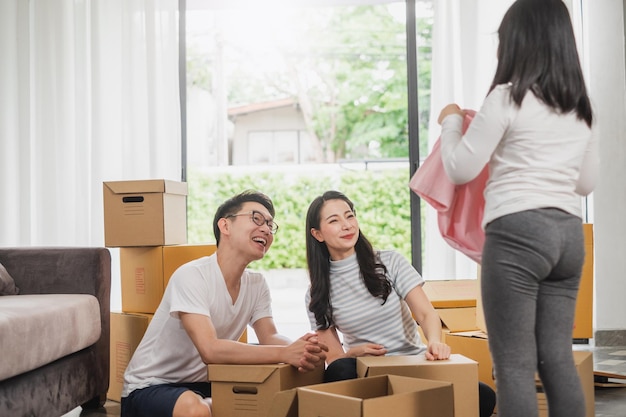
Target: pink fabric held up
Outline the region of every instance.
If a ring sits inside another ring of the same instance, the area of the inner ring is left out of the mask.
[[[462,185],[456,185],[451,182],[445,172],[441,158],[440,143],[440,138],[438,138],[431,152],[412,177],[409,184],[410,189],[432,206],[437,212],[439,230],[445,241],[452,247],[460,251],[475,261],[480,264],[483,246],[485,238],[481,225],[484,211],[484,191],[489,174],[487,165],[474,180]],[[475,114],[474,110],[465,110],[466,114],[463,123],[462,132],[465,133]]]

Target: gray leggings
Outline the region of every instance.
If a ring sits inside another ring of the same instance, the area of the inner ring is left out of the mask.
[[[494,364],[498,399],[498,417],[534,417],[538,416],[535,375],[538,370],[548,402],[550,417],[585,417],[585,399],[572,356],[572,335],[576,300],[584,257],[584,243],[581,219],[557,209],[537,209],[499,217],[485,227],[486,239],[482,254],[481,287],[489,344]]]

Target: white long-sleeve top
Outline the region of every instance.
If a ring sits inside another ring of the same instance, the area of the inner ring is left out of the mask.
[[[578,119],[575,113],[559,114],[539,100],[529,91],[519,108],[510,98],[510,85],[498,85],[492,90],[475,116],[464,136],[461,132],[463,118],[456,114],[445,117],[442,123],[441,144],[441,154],[445,172],[455,184],[463,184],[475,178],[485,165],[489,165],[490,176],[485,189],[485,208],[482,227],[500,216],[526,210],[550,207],[558,208],[582,218],[581,197],[590,193],[595,186],[599,162],[597,137],[583,120]]]

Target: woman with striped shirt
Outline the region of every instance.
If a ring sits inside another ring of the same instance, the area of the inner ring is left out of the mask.
[[[415,355],[423,353],[428,360],[444,360],[450,358],[450,347],[441,341],[441,323],[440,318],[422,288],[424,281],[420,275],[402,255],[393,250],[375,251],[370,243],[360,230],[353,204],[348,197],[337,191],[328,191],[311,202],[306,219],[306,244],[308,269],[311,285],[306,297],[311,327],[317,331],[319,342],[328,346],[325,382],[356,378],[356,357],[365,356],[400,355]],[[495,405],[495,394],[489,386],[481,383],[479,389],[480,417],[491,416]],[[418,333],[419,323],[428,342],[424,345]],[[343,336],[343,345],[340,340],[339,333]]]

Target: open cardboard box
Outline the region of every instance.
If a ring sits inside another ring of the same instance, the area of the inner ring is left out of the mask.
[[[425,282],[423,286],[424,291],[434,307],[438,309],[442,308],[475,307],[479,289],[476,279],[461,279],[459,280],[430,280]]]
[[[381,375],[376,376],[309,386],[297,389],[298,417],[378,417],[382,416],[405,417],[454,417],[453,391],[452,384],[448,382],[406,377],[394,375]],[[278,414],[271,417],[284,417]]]
[[[423,355],[393,356],[369,356],[357,358],[357,376],[362,377],[372,377],[386,374],[449,382],[453,384],[455,417],[478,417],[479,413],[478,384],[478,363],[460,354],[452,354],[449,360],[435,361],[430,361]]]
[[[324,368],[320,367],[313,371],[301,374],[295,367],[287,364],[267,365],[239,365],[209,364],[208,369],[208,378],[212,386],[212,409],[214,417],[274,417],[270,412],[274,396],[279,392],[298,387],[322,383]]]
[[[423,287],[424,291],[440,316],[442,323],[442,330],[441,341],[445,343],[447,334],[452,333],[478,330],[477,321],[477,304],[479,285],[478,279],[469,279],[467,280],[458,280],[426,281]],[[426,340],[420,327],[420,335],[422,340]]]
[[[480,331],[469,331],[471,332],[452,333],[448,334],[445,341],[451,348],[451,351],[455,354],[461,354],[477,362],[478,364],[478,380],[488,385],[495,390],[496,388],[493,373],[493,364],[486,334]]]

